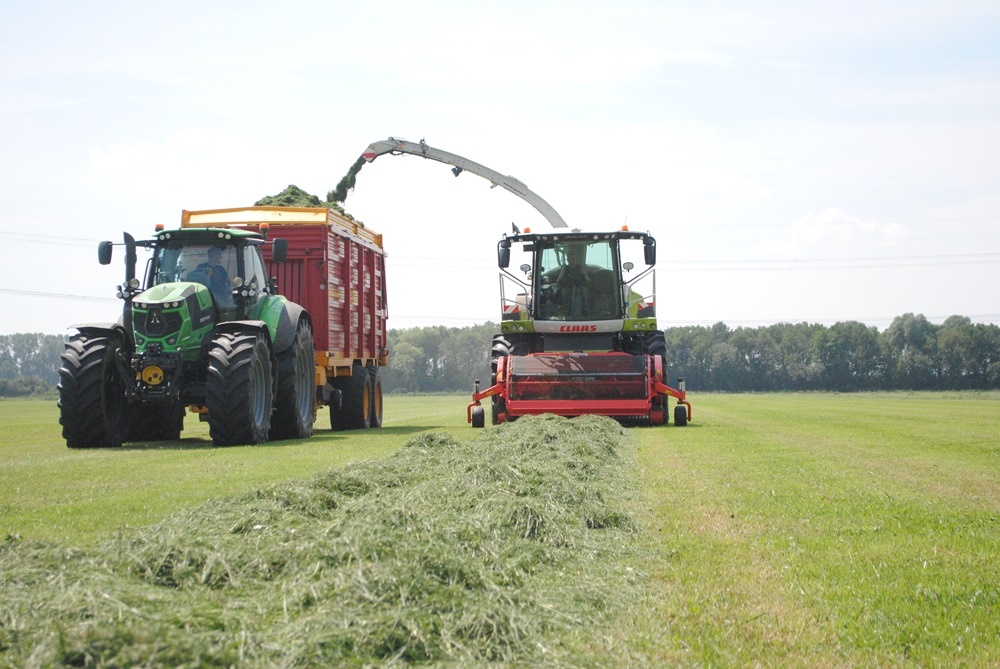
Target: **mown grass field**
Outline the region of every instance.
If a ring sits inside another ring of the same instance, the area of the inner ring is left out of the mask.
[[[564,653],[530,657],[568,666],[750,665],[865,666],[999,666],[1000,646],[1000,394],[919,394],[867,395],[712,395],[695,397],[695,420],[688,428],[628,429],[625,486],[608,498],[621,497],[635,531],[602,535],[627,544],[625,551],[573,543],[607,562],[564,577],[567,592],[590,575],[610,591],[603,610],[591,600],[576,628],[553,627],[565,639]],[[182,442],[131,446],[121,450],[71,451],[62,445],[53,402],[0,401],[0,533],[86,551],[120,544],[107,543],[207,501],[313,475],[360,459],[392,457],[406,441],[425,432],[448,432],[463,444],[479,435],[464,424],[464,397],[387,397],[385,428],[365,434],[321,432],[310,440],[244,448],[212,449],[205,428],[189,418]],[[520,472],[530,471],[530,462],[518,462]],[[500,659],[517,664],[517,654]]]

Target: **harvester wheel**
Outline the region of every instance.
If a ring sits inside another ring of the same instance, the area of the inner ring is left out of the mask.
[[[472,426],[474,428],[483,428],[485,425],[485,411],[483,407],[479,406],[473,407],[471,412]]]
[[[78,333],[65,344],[59,371],[60,381],[58,385],[60,418],[68,448],[119,447],[124,440],[128,424],[129,408],[126,397],[126,380],[120,340],[111,336],[92,336]]]
[[[653,331],[648,334],[646,342],[646,351],[649,356],[659,356],[661,360],[664,378],[666,378],[667,361],[666,360],[666,347],[665,336],[662,331]]]
[[[334,381],[334,385],[342,392],[342,407],[340,411],[335,412],[331,410],[331,424],[334,430],[359,429],[368,429],[371,424],[371,405],[372,399],[371,378],[365,367],[358,365],[353,368],[350,376],[337,377]]]
[[[132,407],[130,421],[126,441],[130,442],[145,441],[175,441],[180,439],[180,435],[183,429],[183,422],[185,411],[184,407],[180,405],[168,406],[145,406],[139,405]]]
[[[381,375],[378,367],[374,366],[367,367],[370,378],[371,400],[371,405],[370,428],[379,428],[382,426],[383,412],[383,404]]]
[[[264,335],[256,330],[236,333],[219,333],[211,343],[208,355],[206,398],[210,435],[214,445],[219,446],[262,443],[267,440],[270,429],[274,395],[274,383],[270,347]]]
[[[275,397],[275,409],[269,438],[273,440],[306,438],[312,434],[316,408],[315,391],[315,357],[312,328],[305,319],[299,321],[292,346],[277,355],[278,369],[278,379]]]
[[[674,422],[676,427],[683,427],[687,425],[688,419],[687,408],[683,405],[677,404],[674,409]]]

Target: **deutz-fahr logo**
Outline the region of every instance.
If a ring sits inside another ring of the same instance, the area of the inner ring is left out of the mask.
[[[596,332],[599,328],[595,325],[564,325],[559,328],[559,332]]]

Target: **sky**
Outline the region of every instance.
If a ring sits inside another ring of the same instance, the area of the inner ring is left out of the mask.
[[[551,204],[574,229],[648,231],[658,239],[657,310],[660,326],[858,321],[883,329],[903,313],[921,313],[934,323],[958,313],[978,322],[1000,322],[1000,2],[720,2],[624,1],[302,2],[58,2],[0,3],[0,332],[67,333],[73,324],[114,321],[122,309],[114,289],[124,276],[120,253],[109,267],[97,264],[97,242],[122,239],[122,231],[147,239],[157,223],[178,227],[182,210],[247,206],[292,184],[324,198],[371,142],[393,136],[426,143],[518,178]],[[390,327],[467,326],[500,319],[496,242],[512,225],[547,230],[546,220],[519,198],[468,172],[455,179],[446,165],[413,156],[384,156],[362,168],[345,209],[385,238]]]

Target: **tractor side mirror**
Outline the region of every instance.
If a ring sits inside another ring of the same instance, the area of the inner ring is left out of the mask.
[[[288,249],[288,240],[283,238],[278,238],[273,241],[272,254],[272,261],[279,264],[286,262]]]
[[[111,241],[101,241],[98,246],[98,257],[100,265],[107,265],[111,263],[113,250],[113,245]]]
[[[644,260],[647,265],[655,265],[656,261],[656,243],[654,239],[650,237],[646,237],[643,241],[644,245]]]
[[[510,240],[504,239],[498,243],[498,267],[505,270],[510,264]]]
[[[126,283],[130,283],[135,276],[135,266],[137,261],[136,242],[133,236],[128,233],[123,233],[124,243],[126,251],[126,256],[125,260],[126,268]]]

